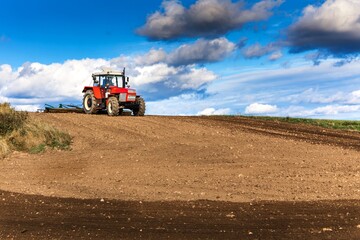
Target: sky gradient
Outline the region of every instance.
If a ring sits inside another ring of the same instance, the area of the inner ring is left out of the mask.
[[[115,0],[87,1],[3,0],[0,4],[2,11],[0,18],[0,102],[7,101],[19,109],[34,111],[43,107],[45,103],[53,104],[66,103],[81,104],[83,85],[90,85],[92,72],[99,71],[103,66],[121,69],[125,66],[130,77],[130,85],[138,90],[147,102],[147,114],[182,115],[239,114],[341,119],[360,119],[360,62],[358,56],[360,49],[360,2],[356,0],[305,0],[301,1],[279,0],[249,0],[245,1],[217,0],[151,0],[119,1]]]

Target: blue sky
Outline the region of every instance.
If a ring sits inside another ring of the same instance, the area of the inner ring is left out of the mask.
[[[19,109],[35,110],[47,103],[81,103],[81,88],[91,82],[91,73],[97,71],[103,66],[118,68],[127,67],[132,84],[147,101],[148,114],[185,115],[239,114],[344,119],[360,119],[360,63],[358,57],[360,46],[359,1],[355,0],[249,0],[245,1],[225,0],[155,0],[149,1],[143,0],[121,1],[114,0],[92,1],[52,1],[38,0],[34,1],[4,0],[0,3],[2,11],[0,18],[0,101],[8,101]]]

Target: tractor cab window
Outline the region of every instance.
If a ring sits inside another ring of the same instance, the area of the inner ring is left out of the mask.
[[[118,76],[114,75],[116,76],[94,76],[93,78],[94,82],[94,86],[100,86],[101,88],[105,88],[113,86],[120,87],[124,88],[126,84],[124,79],[122,76]]]
[[[99,86],[100,82],[99,76],[93,76],[93,86]]]
[[[117,86],[118,84],[117,85],[117,80],[116,76],[101,76],[99,77],[100,87],[104,88],[112,86]]]

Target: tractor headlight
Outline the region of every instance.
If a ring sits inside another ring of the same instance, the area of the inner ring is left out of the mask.
[[[128,101],[135,101],[136,97],[136,95],[128,95]]]
[[[120,93],[119,97],[119,101],[122,102],[126,102],[126,93]]]

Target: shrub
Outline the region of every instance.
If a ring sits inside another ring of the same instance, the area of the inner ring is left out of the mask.
[[[54,148],[64,150],[70,149],[71,142],[72,140],[70,135],[59,130],[49,125],[32,118],[27,112],[21,112],[15,111],[7,102],[0,105],[0,157],[6,156],[11,150],[24,151],[32,153],[39,153],[44,151],[48,148]]]
[[[22,128],[25,123],[26,122],[28,117],[28,113],[26,112],[18,112],[14,110],[14,109],[10,107],[10,104],[6,103],[0,103],[0,136],[4,136],[9,133],[10,133],[15,130]]]

